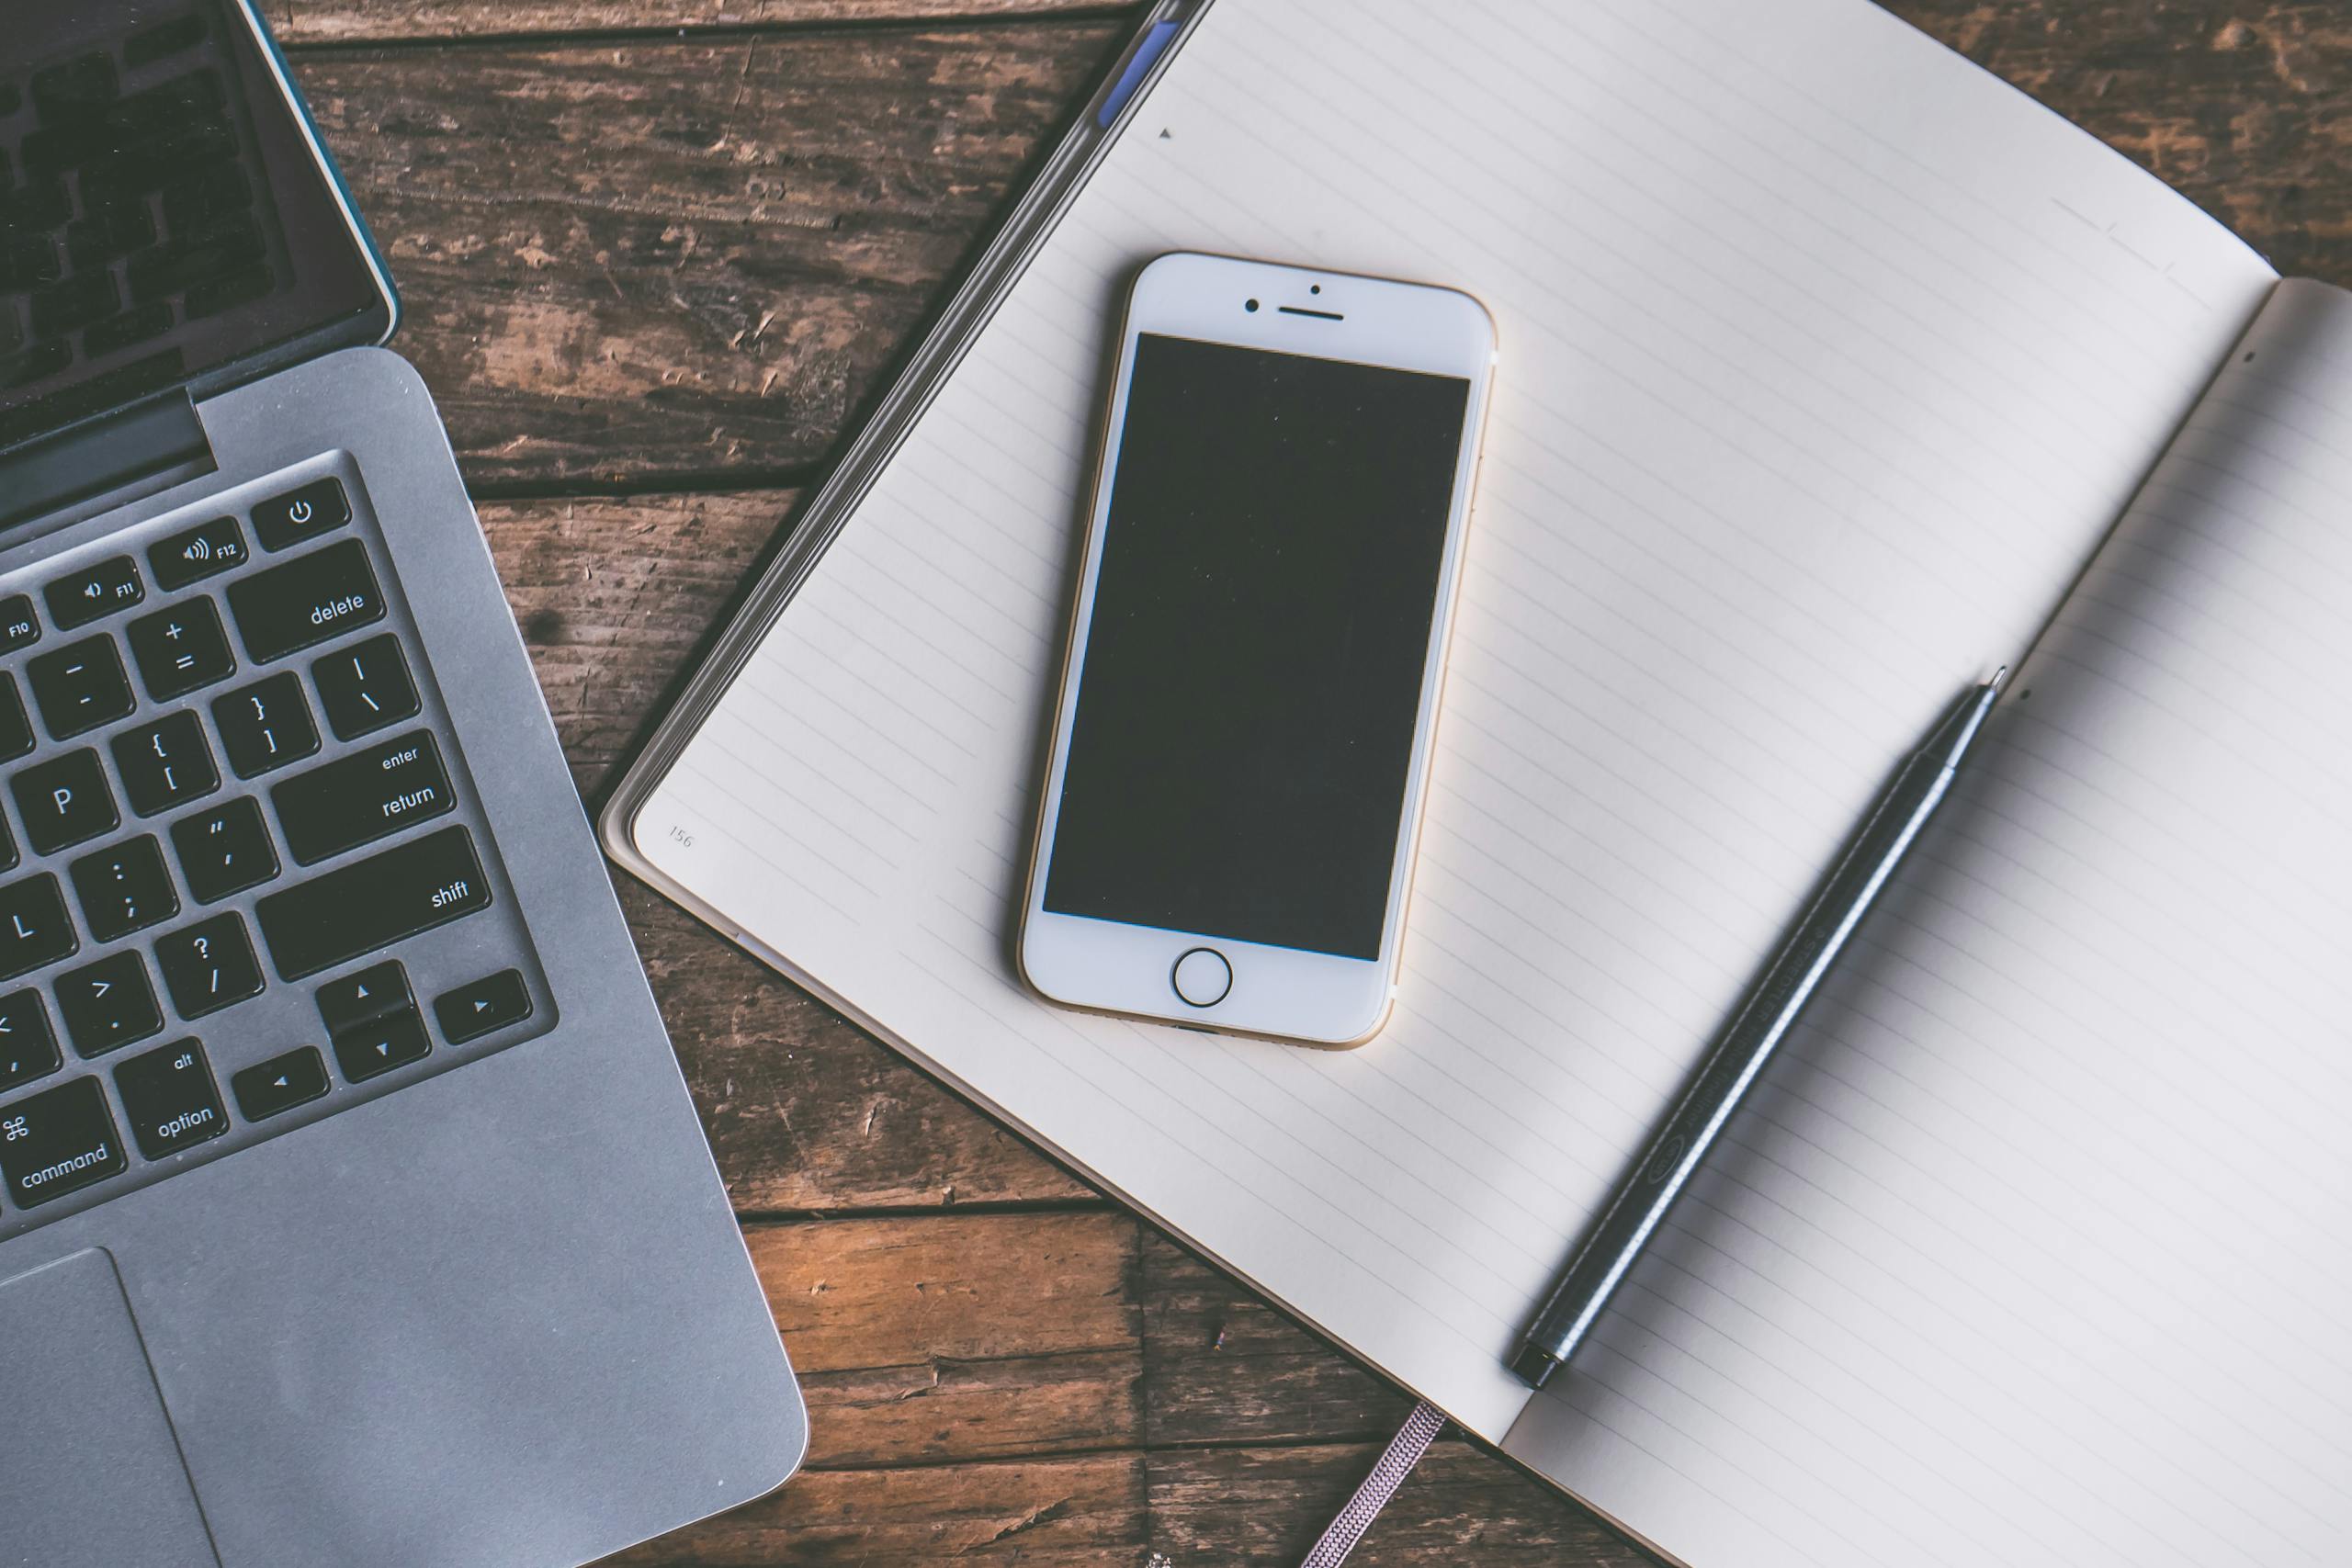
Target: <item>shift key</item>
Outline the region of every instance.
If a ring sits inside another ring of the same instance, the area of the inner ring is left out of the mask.
[[[383,596],[360,540],[348,539],[233,581],[228,591],[230,604],[249,658],[257,665],[338,636],[347,629],[381,620],[385,613]]]
[[[259,900],[254,911],[279,976],[291,982],[489,907],[492,894],[467,829],[452,827],[399,845]]]

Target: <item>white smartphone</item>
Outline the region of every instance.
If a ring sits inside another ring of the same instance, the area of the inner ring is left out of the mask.
[[[1426,784],[1440,682],[1495,353],[1494,324],[1479,302],[1457,290],[1201,254],[1175,254],[1145,266],[1133,287],[1120,338],[1017,951],[1024,979],[1046,998],[1075,1007],[1327,1046],[1359,1044],[1379,1031],[1393,1003],[1408,875]]]

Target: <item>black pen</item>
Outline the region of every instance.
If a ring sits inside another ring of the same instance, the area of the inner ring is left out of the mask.
[[[1902,765],[1781,950],[1770,962],[1699,1072],[1555,1284],[1510,1364],[1532,1387],[1541,1388],[1571,1357],[1724,1127],[1947,791],[2005,682],[2006,667],[1962,695],[1919,748]]]

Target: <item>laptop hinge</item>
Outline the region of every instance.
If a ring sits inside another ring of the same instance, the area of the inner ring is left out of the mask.
[[[141,485],[147,492],[213,471],[216,466],[205,430],[187,390],[176,389],[76,423],[0,457],[0,528],[10,527],[100,496]]]

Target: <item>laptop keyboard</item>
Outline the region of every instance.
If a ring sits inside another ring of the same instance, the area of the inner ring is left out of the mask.
[[[554,1011],[357,479],[347,469],[246,488],[249,504],[159,519],[0,583],[0,1237],[545,1032]]]
[[[208,48],[209,17],[196,10],[168,17],[78,54],[0,76],[0,388],[27,384],[59,373],[76,361],[124,357],[185,321],[209,318],[268,294],[274,286],[269,223],[243,165],[252,162],[220,64]]]

